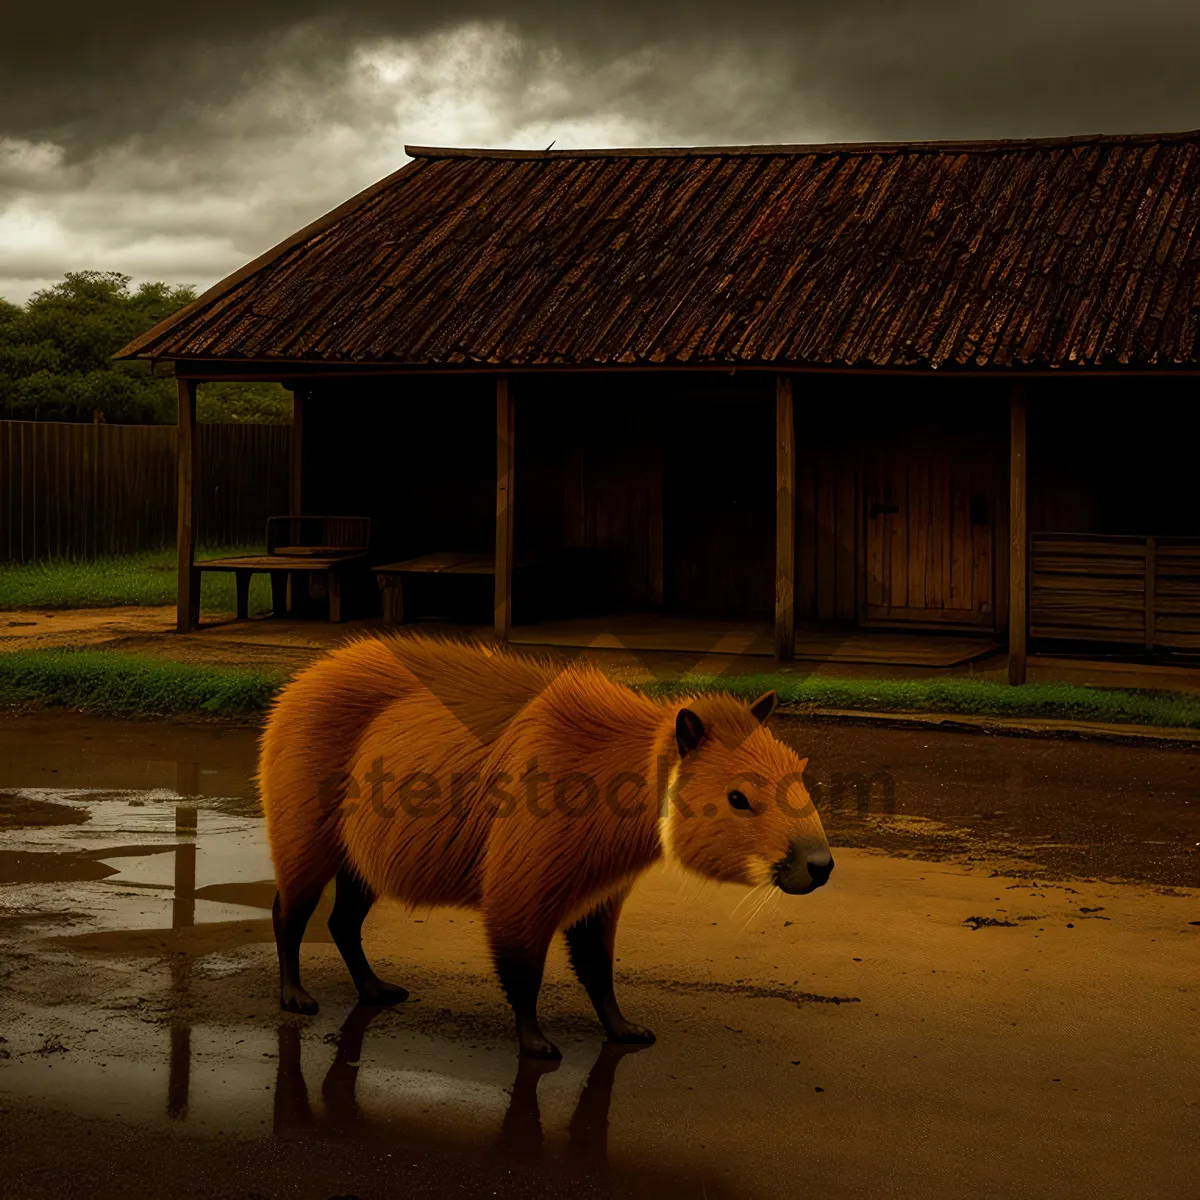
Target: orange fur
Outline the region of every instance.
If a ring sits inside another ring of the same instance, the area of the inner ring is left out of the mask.
[[[275,704],[262,740],[259,780],[283,911],[324,887],[340,868],[349,867],[374,894],[399,898],[413,905],[480,908],[494,953],[542,954],[556,932],[607,902],[616,907],[639,875],[665,854],[707,877],[747,884],[763,883],[790,848],[828,856],[823,830],[800,779],[803,763],[732,697],[702,696],[686,703],[704,722],[705,740],[681,761],[674,722],[685,701],[655,701],[619,685],[588,665],[566,667],[481,645],[416,637],[356,640],[323,658],[288,685]],[[745,792],[755,811],[733,812],[726,797],[732,787]],[[660,812],[670,779],[680,787]]]

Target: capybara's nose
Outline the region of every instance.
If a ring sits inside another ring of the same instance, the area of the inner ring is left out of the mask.
[[[823,886],[828,880],[835,864],[831,856],[823,861],[808,859],[806,865],[814,888]]]
[[[790,894],[808,894],[827,882],[834,865],[831,857],[827,855],[819,858],[810,858],[793,845],[787,856],[774,865],[774,881],[781,890]]]

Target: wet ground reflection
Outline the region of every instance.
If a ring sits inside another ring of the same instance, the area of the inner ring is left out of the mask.
[[[387,1009],[358,1005],[351,1009],[334,1037],[334,1055],[321,1081],[315,1104],[302,1065],[306,1026],[286,1019],[277,1026],[277,1058],[271,1108],[271,1128],[276,1137],[356,1136],[368,1139],[392,1137],[402,1141],[427,1135],[392,1112],[382,1115],[365,1112],[359,1096],[359,1080],[369,1028]],[[604,1175],[608,1165],[609,1118],[618,1069],[624,1058],[651,1048],[601,1043],[565,1128],[566,1139],[560,1154],[550,1157],[597,1178]],[[174,805],[173,845],[129,845],[96,851],[106,860],[172,855],[173,863],[170,892],[170,928],[176,933],[197,927],[197,856],[206,832],[206,814],[186,788],[195,784],[195,763],[179,764],[180,794],[188,799]],[[194,1066],[193,1025],[182,1016],[192,1010],[192,971],[200,959],[191,953],[167,952],[161,956],[168,975],[169,1004],[165,1114],[173,1122],[185,1123],[189,1120]],[[547,1141],[539,1099],[539,1084],[563,1065],[518,1059],[503,1116],[495,1124],[494,1139],[482,1139],[493,1156],[529,1164],[547,1159]],[[255,888],[253,903],[264,904],[270,888]],[[144,883],[144,888],[167,890],[167,884]],[[713,1182],[709,1195],[721,1195],[720,1183]],[[152,802],[161,805],[166,797],[157,794]],[[244,1115],[240,1124],[247,1127],[252,1121]]]
[[[322,1010],[314,1019],[280,1018],[269,908],[275,886],[252,791],[253,730],[217,735],[80,722],[71,717],[46,743],[19,724],[0,728],[0,1032],[0,1155],[13,1195],[343,1195],[782,1196],[818,1192],[897,1196],[1192,1196],[1194,1174],[1180,1148],[1194,1143],[1194,974],[1200,910],[1185,887],[1200,863],[1196,752],[799,726],[835,844],[871,846],[839,854],[838,888],[748,916],[740,900],[654,871],[631,896],[618,967],[628,1007],[661,1035],[646,1052],[606,1045],[563,957],[547,976],[546,1013],[566,1056],[561,1065],[517,1063],[507,1007],[490,971],[476,914],[380,908],[367,928],[374,954],[413,994],[398,1010],[353,1008],[353,989],[318,913],[305,952]],[[1106,867],[1134,884],[1103,881]]]
[[[366,1133],[373,1120],[364,1115],[356,1092],[363,1054],[364,1038],[371,1023],[384,1010],[360,1005],[351,1010],[338,1033],[334,1058],[320,1086],[321,1110],[315,1115],[301,1061],[301,1030],[295,1023],[283,1022],[278,1028],[278,1059],[273,1108],[273,1127],[276,1134],[323,1130],[340,1133]],[[622,1060],[649,1047],[603,1043],[588,1074],[567,1127],[567,1158],[595,1170],[607,1165],[609,1117],[617,1071]],[[519,1059],[508,1102],[494,1150],[526,1161],[544,1155],[546,1142],[537,1090],[544,1077],[560,1069],[561,1063]]]

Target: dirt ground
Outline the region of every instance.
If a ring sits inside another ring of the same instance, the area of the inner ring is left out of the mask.
[[[174,608],[152,607],[116,606],[118,607],[38,611],[34,610],[0,611],[0,652],[12,650],[57,647],[69,645],[99,645],[123,637],[161,634],[171,631],[174,619]]]
[[[268,667],[286,671],[298,670],[323,652],[356,635],[391,631],[377,619],[358,619],[335,625],[324,620],[256,618],[237,622],[232,614],[204,613],[201,629],[183,637],[174,634],[174,607],[129,607],[89,610],[0,612],[0,651],[80,645],[158,656],[189,662]],[[669,651],[632,651],[598,647],[579,651],[529,645],[529,649],[571,657],[581,654],[615,677],[627,682],[678,676],[683,673],[716,674],[758,673],[778,669],[772,658],[742,654],[698,654]],[[1078,659],[1033,655],[1029,661],[1029,682],[1055,681],[1097,687],[1200,691],[1200,667],[1128,661]],[[1007,679],[1007,658],[1001,650],[987,658],[951,667],[888,665],[844,661],[800,662],[783,666],[784,673],[847,678],[939,679],[964,677],[1000,681]],[[490,637],[489,628],[427,622],[403,628],[436,633]]]
[[[655,871],[634,890],[619,931],[619,990],[629,1015],[657,1030],[658,1044],[633,1053],[606,1046],[560,950],[550,964],[543,1023],[565,1052],[557,1070],[517,1063],[508,1016],[472,913],[376,908],[365,941],[379,970],[410,987],[412,999],[394,1012],[360,1009],[319,913],[304,952],[307,983],[323,1004],[315,1019],[280,1015],[268,908],[274,891],[251,783],[254,731],[31,714],[11,718],[0,732],[0,997],[0,1150],[4,1196],[389,1197],[399,1195],[1054,1197],[1145,1196],[1194,1200],[1200,1162],[1196,959],[1200,935],[1200,753],[1191,751],[786,722],[781,732],[812,755],[811,778],[838,860],[831,885],[809,897],[776,896],[760,910],[742,892]]]

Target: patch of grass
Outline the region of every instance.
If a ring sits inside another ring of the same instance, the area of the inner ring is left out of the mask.
[[[285,674],[254,668],[201,665],[93,650],[49,649],[0,654],[0,704],[36,703],[124,717],[194,713],[228,717],[252,715],[264,712],[285,681]]]
[[[6,564],[0,567],[0,610],[101,608],[119,606],[152,606],[176,603],[176,556],[173,548],[133,555],[86,560],[56,559],[31,564]],[[234,577],[229,573],[213,573],[202,576],[201,607],[208,611],[234,612],[236,605]],[[251,615],[271,611],[269,579],[263,574],[252,577],[249,602]],[[198,555],[199,559],[263,552],[261,546],[209,548]]]
[[[1116,724],[1136,724],[1178,729],[1200,729],[1200,695],[1172,692],[1098,689],[1070,684],[1039,683],[1019,686],[969,679],[923,680],[880,680],[808,678],[772,673],[751,675],[700,677],[646,684],[640,690],[655,696],[674,696],[712,691],[725,692],[750,700],[773,688],[783,703],[802,709],[834,709],[879,712],[908,712],[984,716],[1014,719],[1031,718]]]
[[[1065,684],[1031,684],[1020,687],[974,680],[913,681],[816,679],[766,673],[753,675],[702,677],[642,684],[638,689],[653,696],[671,697],[723,691],[750,700],[772,688],[792,710],[830,709],[985,716],[1014,719],[1031,718],[1153,726],[1168,729],[1200,729],[1200,696],[1169,692],[1104,690]],[[34,703],[127,717],[188,714],[243,717],[263,714],[288,677],[285,672],[251,667],[205,665],[98,650],[47,649],[0,654],[0,704]]]

